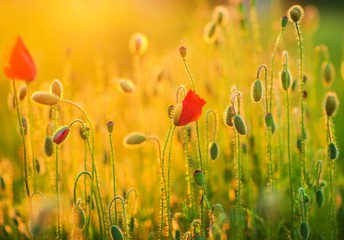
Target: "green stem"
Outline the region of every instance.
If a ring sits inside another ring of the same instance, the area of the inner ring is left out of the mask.
[[[59,183],[58,164],[58,156],[59,158],[58,151],[58,146],[59,145],[55,144],[55,166],[56,170],[55,175],[56,175],[55,179],[56,193],[57,214],[56,219],[56,227],[57,239],[61,239],[60,222],[60,212],[59,193]],[[56,109],[55,106],[53,110],[54,112],[54,120],[55,130],[56,128],[57,123],[56,114]]]
[[[301,162],[302,170],[301,182],[301,186],[303,186],[303,183],[305,179],[305,163],[306,159],[305,138],[305,130],[304,109],[304,105],[303,94],[304,90],[303,73],[303,53],[302,40],[300,31],[299,26],[297,22],[295,22],[295,26],[297,33],[299,45],[299,51],[300,65],[299,63],[300,70],[299,68],[300,74],[300,90],[299,94],[301,111]]]
[[[116,201],[118,198],[121,202],[123,215],[124,224],[125,228],[125,239],[128,240],[129,238],[129,231],[127,222],[125,206],[125,202],[123,198],[119,196],[117,196],[113,198],[110,203],[109,206],[108,210],[109,214],[110,222],[111,226],[113,224],[111,218],[111,209],[112,203]]]
[[[113,193],[115,197],[116,195],[116,174],[115,167],[114,150],[112,140],[112,135],[113,134],[109,133],[109,139],[111,151],[111,162],[112,166],[113,188]]]
[[[30,196],[31,196],[30,192],[28,176],[28,172],[27,155],[27,148],[25,135],[24,130],[22,123],[22,118],[19,109],[19,103],[18,99],[16,86],[15,84],[15,80],[12,80],[13,86],[14,95],[16,108],[17,115],[20,131],[21,138],[23,145],[23,149],[24,169],[24,178],[25,188],[29,204],[30,209],[30,213],[32,216],[32,207],[31,200]]]
[[[95,157],[94,153],[95,145],[94,132],[94,128],[91,120],[87,113],[77,104],[75,102],[65,99],[62,99],[58,100],[62,103],[65,103],[73,106],[77,108],[85,117],[90,127],[92,145],[87,138],[87,143],[89,148],[92,159],[92,185],[91,189],[93,190],[94,180],[94,174],[95,176],[96,184],[96,188],[98,196],[96,197],[95,195],[96,202],[99,201],[99,203],[97,203],[97,212],[98,210],[100,228],[101,238],[102,238],[104,233],[106,236],[105,229],[103,229],[103,226],[105,226],[104,212],[102,204],[102,200],[101,196],[100,191],[98,176],[95,163]],[[93,191],[91,191],[91,200],[92,198]]]
[[[31,155],[32,159],[33,177],[33,184],[34,192],[38,191],[37,190],[37,186],[36,171],[35,160],[34,149],[32,144],[33,140],[33,123],[32,118],[33,120],[32,108],[31,99],[28,98],[28,109],[29,121],[30,137]],[[31,97],[31,93],[29,84],[28,83],[26,84],[27,90],[27,95]]]
[[[237,168],[238,177],[237,182],[238,180],[238,187],[237,206],[237,238],[238,240],[241,239],[242,229],[242,222],[241,195],[241,155],[240,157],[241,152],[240,139],[240,135],[237,133],[236,132],[237,138],[237,158],[238,170]]]
[[[171,158],[172,142],[175,129],[175,126],[173,126],[171,133],[169,138],[170,138],[169,148],[168,159],[168,164],[167,169],[168,167],[167,185],[167,213],[168,217],[169,233],[169,239],[172,239],[172,226],[171,217],[170,200],[170,166]]]

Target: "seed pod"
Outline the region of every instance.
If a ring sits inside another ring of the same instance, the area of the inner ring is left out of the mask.
[[[299,22],[302,17],[303,17],[304,13],[304,12],[303,8],[299,5],[294,5],[289,9],[288,14],[289,12],[289,18],[295,23]]]
[[[108,121],[107,124],[107,129],[109,133],[112,133],[114,126],[114,122],[110,121]]]
[[[228,105],[224,112],[224,121],[227,126],[232,127],[233,125],[233,119],[235,115],[233,108],[230,104],[229,107]]]
[[[324,196],[321,188],[319,188],[316,192],[316,199],[317,205],[319,208],[323,208],[322,207],[324,203]]]
[[[52,106],[57,104],[59,100],[58,96],[57,96],[54,94],[47,92],[34,92],[31,97],[34,102],[45,105],[49,105]]]
[[[182,45],[179,49],[179,52],[182,58],[185,58],[187,53],[187,48],[183,46]]]
[[[265,116],[265,119],[266,127],[271,129],[272,135],[275,131],[275,125],[273,117],[271,113],[267,113]]]
[[[5,184],[4,180],[2,176],[0,176],[0,189],[1,191],[5,190]]]
[[[83,140],[85,140],[89,137],[90,133],[90,128],[86,126],[87,127],[84,127],[80,128],[79,132],[80,136]]]
[[[211,160],[216,160],[218,158],[219,154],[219,147],[217,143],[216,142],[212,142],[210,145],[210,150],[209,148],[210,156]]]
[[[134,217],[131,217],[129,221],[129,232],[132,233],[133,233],[135,226],[135,222]]]
[[[28,131],[28,124],[26,118],[23,117],[22,120],[22,126],[24,131],[24,135],[26,136]]]
[[[338,158],[339,152],[337,147],[335,143],[331,142],[330,142],[328,146],[328,155],[331,160],[334,160]]]
[[[135,132],[136,133],[132,133],[128,135],[124,138],[124,143],[127,145],[137,145],[141,144],[146,141],[146,137],[143,133],[139,133]]]
[[[22,85],[19,90],[19,98],[22,102],[24,100],[27,94],[27,89],[26,85]]]
[[[322,70],[322,78],[323,86],[325,87],[329,87],[333,82],[335,78],[335,69],[333,63],[329,61],[324,61],[322,64],[321,68]]]
[[[203,187],[205,182],[204,177],[204,173],[200,170],[195,170],[193,174],[194,180],[196,184],[200,187]]]
[[[339,101],[338,100],[337,94],[334,92],[328,92],[325,97],[325,111],[327,116],[330,117],[335,115]]]
[[[240,115],[236,115],[234,118],[234,124],[235,128],[239,134],[244,135],[246,135],[247,131],[245,123],[241,117]]]
[[[129,47],[130,51],[133,55],[137,55],[140,56],[146,53],[146,52],[148,48],[148,40],[146,35],[142,33],[135,33],[135,35],[134,33],[130,39],[129,43]]]
[[[36,171],[38,173],[40,173],[40,163],[36,157],[35,161],[35,165]]]
[[[53,152],[53,142],[52,137],[47,136],[45,140],[45,153],[48,157],[52,156]]]
[[[84,229],[86,225],[86,215],[83,209],[77,204],[74,208],[73,211],[74,221],[74,225],[76,229],[80,231],[84,230]]]
[[[280,74],[281,79],[281,83],[282,87],[285,91],[287,91],[290,85],[290,81],[291,77],[290,76],[290,72],[288,71],[284,68],[283,69],[281,72],[281,76]]]
[[[287,16],[283,16],[281,19],[281,27],[283,28],[287,25],[288,21],[288,17]]]
[[[257,103],[258,102],[261,100],[263,91],[262,84],[260,80],[258,79],[254,81],[251,87],[251,96],[253,101]]]
[[[118,226],[112,225],[111,228],[111,235],[113,239],[114,240],[124,240],[124,238],[123,234],[121,230]]]
[[[58,79],[56,79],[51,83],[50,88],[50,92],[55,95],[59,98],[61,98],[63,89],[62,84]]]
[[[63,126],[59,128],[55,133],[53,137],[53,142],[57,144],[61,144],[68,136],[70,131],[70,128],[67,126]]]
[[[136,88],[134,84],[131,80],[125,79],[120,79],[119,81],[119,85],[122,91],[126,93],[131,93],[135,91],[136,89]]]
[[[301,237],[301,239],[306,240],[309,238],[309,227],[307,223],[308,222],[302,221],[300,224],[299,229],[299,233]]]

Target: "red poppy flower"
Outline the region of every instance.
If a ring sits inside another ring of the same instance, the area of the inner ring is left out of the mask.
[[[206,104],[206,101],[198,96],[194,91],[190,90],[189,90],[187,94],[182,103],[181,110],[178,111],[178,107],[176,110],[174,120],[176,126],[182,126],[194,121],[197,121],[201,115],[203,106]]]
[[[19,35],[16,38],[9,42],[5,49],[3,57],[3,70],[6,76],[10,79],[18,79],[23,80],[29,82],[34,80],[36,76],[36,69],[35,64],[32,58],[23,41]]]

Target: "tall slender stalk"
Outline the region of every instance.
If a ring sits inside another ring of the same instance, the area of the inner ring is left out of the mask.
[[[19,126],[20,133],[23,146],[23,150],[24,170],[24,180],[26,193],[30,209],[30,213],[32,216],[32,208],[31,197],[29,183],[28,171],[27,154],[27,146],[26,139],[22,122],[22,118],[19,109],[19,104],[16,86],[14,78],[12,81],[14,94],[14,98],[16,109]]]

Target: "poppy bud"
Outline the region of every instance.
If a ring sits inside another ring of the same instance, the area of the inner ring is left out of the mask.
[[[111,228],[111,235],[113,239],[114,240],[122,240],[124,239],[123,234],[121,230],[118,226],[112,225]]]
[[[202,171],[200,170],[195,170],[193,174],[194,180],[199,187],[203,187],[205,182],[204,177],[204,175]]]
[[[70,127],[66,126],[63,126],[59,128],[55,133],[53,137],[53,142],[59,145],[60,144],[68,137],[70,131]]]

